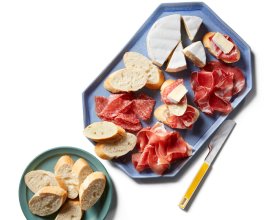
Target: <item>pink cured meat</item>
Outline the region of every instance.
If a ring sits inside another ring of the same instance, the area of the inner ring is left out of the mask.
[[[179,85],[184,85],[184,83],[183,79],[178,79],[176,80],[172,83],[166,87],[165,87],[161,93],[161,97],[162,101],[166,104],[175,104],[173,103],[169,100],[167,96],[168,96],[169,93]],[[187,103],[187,99],[185,95],[180,101],[179,104],[183,104]]]
[[[226,65],[221,63],[217,61],[210,61],[200,72],[193,72],[191,76],[191,85],[194,92],[194,101],[199,107],[202,111],[208,114],[213,114],[215,110],[224,114],[228,114],[232,109],[230,101],[232,98],[232,96],[242,91],[245,86],[245,80],[244,76],[242,72],[239,68]]]
[[[133,103],[133,104],[132,108],[135,113],[139,118],[143,120],[147,120],[151,117],[153,109],[155,104],[155,100],[148,100],[136,99],[132,101]]]
[[[237,67],[226,65],[220,62],[216,61],[210,61],[203,69],[207,71],[213,72],[215,68],[216,69],[221,69],[226,72],[232,72],[233,74],[233,95],[235,95],[242,91],[244,89],[245,85],[245,78],[243,73],[241,69]]]
[[[170,116],[167,120],[168,123],[170,127],[180,129],[191,129],[193,125],[198,118],[199,115],[198,110],[197,110],[193,107],[189,105],[188,104],[186,112],[181,116],[175,116],[177,115]]]
[[[176,160],[190,156],[192,152],[190,147],[184,140],[177,132],[166,131],[162,123],[157,123],[151,128],[143,128],[137,135],[137,147],[139,152],[132,155],[132,162],[135,168],[139,173],[148,168],[149,168],[157,174],[161,175],[169,168],[171,163]]]
[[[95,99],[95,110],[98,116],[100,113],[105,107],[108,103],[108,99],[106,97],[102,96],[96,96]]]
[[[149,96],[142,93],[136,98],[133,93],[123,93],[119,94],[112,94],[108,98],[101,96],[95,96],[95,105],[96,103],[95,109],[98,116],[103,120],[112,122],[122,127],[127,130],[132,132],[136,132],[142,129],[141,123],[139,119],[146,120],[150,118],[155,104],[155,100]]]

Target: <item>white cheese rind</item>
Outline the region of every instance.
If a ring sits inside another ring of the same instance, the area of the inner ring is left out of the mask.
[[[171,102],[176,104],[180,102],[180,101],[188,91],[184,85],[179,85],[171,91],[168,95],[167,97]]]
[[[187,33],[190,40],[191,40],[192,42],[195,37],[203,21],[202,18],[201,18],[197,16],[182,16],[185,28]]]
[[[204,64],[206,63],[206,56],[204,47],[201,41],[197,41],[186,47],[183,51],[185,53],[189,52],[190,53]]]
[[[186,69],[187,68],[185,56],[183,52],[183,47],[181,42],[180,41],[173,53],[168,63],[166,70],[168,72],[179,72]]]
[[[233,49],[234,45],[234,44],[225,38],[224,35],[218,32],[213,36],[212,40],[221,51],[225,54],[227,54]]]
[[[162,66],[168,58],[169,56],[176,46],[181,39],[181,18],[180,14],[175,14],[167,16],[166,16],[159,19],[155,22],[149,31],[147,37],[147,47],[148,55],[152,61],[154,63],[159,66]]]

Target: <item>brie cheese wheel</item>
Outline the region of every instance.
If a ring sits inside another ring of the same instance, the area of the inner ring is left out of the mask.
[[[159,19],[155,22],[149,31],[147,37],[147,47],[148,55],[152,61],[154,63],[159,66],[162,66],[168,58],[177,45],[181,40],[181,32],[180,34],[181,26],[181,18],[180,14],[175,14],[167,16],[166,16]]]
[[[195,42],[183,49],[184,54],[197,66],[200,67],[204,67],[206,63],[206,56],[204,47],[201,41],[196,41],[198,42]]]
[[[197,16],[182,16],[185,28],[187,33],[190,40],[193,41],[193,40],[197,33],[201,25],[203,20],[201,20],[203,19]]]
[[[181,84],[182,85],[179,85],[170,92],[167,97],[171,102],[176,104],[180,102],[180,101],[185,95],[188,91],[185,86]]]
[[[216,46],[220,48],[221,51],[225,54],[227,54],[233,49],[234,45],[233,43],[225,38],[224,35],[218,32],[216,32],[212,39],[212,40],[216,45]]]
[[[183,51],[183,47],[181,41],[177,46],[172,55],[168,63],[166,70],[168,72],[179,72],[187,68],[186,64],[186,60]]]
[[[183,104],[171,104],[167,105],[167,107],[169,111],[169,112],[171,115],[182,116],[186,111],[187,107],[187,103],[186,102]]]

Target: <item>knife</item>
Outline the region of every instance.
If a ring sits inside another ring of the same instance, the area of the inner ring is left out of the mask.
[[[200,184],[208,169],[211,165],[221,149],[236,124],[233,120],[226,120],[220,127],[217,131],[213,138],[211,140],[208,146],[209,150],[209,152],[204,161],[204,162],[193,180],[179,204],[179,207],[184,210],[191,199],[194,193]]]

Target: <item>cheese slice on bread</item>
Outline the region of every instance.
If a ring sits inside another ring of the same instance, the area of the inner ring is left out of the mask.
[[[183,51],[183,47],[181,42],[179,42],[172,55],[168,62],[166,70],[168,72],[179,72],[186,69],[187,68],[186,64],[186,60]]]
[[[193,40],[197,33],[201,25],[203,20],[201,20],[203,19],[197,16],[182,16],[184,25],[187,33],[190,40],[193,41]]]
[[[184,49],[183,51],[184,53],[196,66],[201,68],[205,66],[206,64],[206,56],[205,52],[204,47],[201,41],[196,41],[198,42],[195,42],[185,48]]]
[[[181,40],[181,18],[180,14],[174,14],[172,15],[166,16],[159,19],[154,23],[148,33],[147,38],[147,47],[148,55],[152,61],[154,63],[159,66],[162,66],[168,58],[177,45]]]
[[[185,96],[188,91],[185,86],[181,84],[182,85],[179,85],[176,87],[169,93],[167,97],[170,101],[171,102],[175,104],[179,103],[181,99]]]
[[[233,49],[234,45],[234,44],[225,38],[224,35],[218,32],[216,32],[213,37],[212,40],[216,45],[216,46],[220,48],[221,51],[225,54],[227,54]]]

